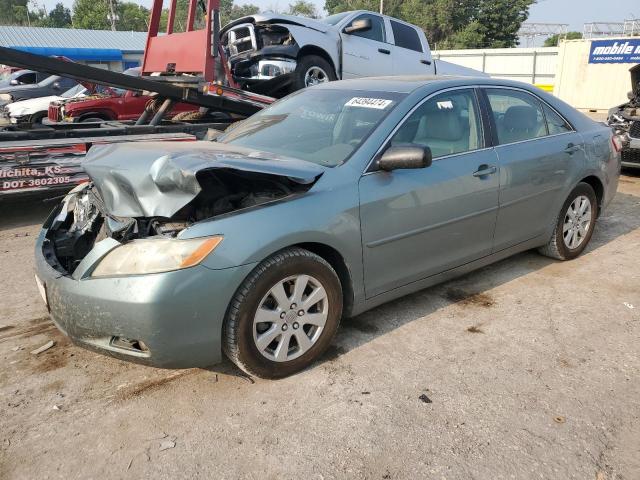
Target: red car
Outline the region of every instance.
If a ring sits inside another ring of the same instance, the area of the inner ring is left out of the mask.
[[[137,120],[144,110],[147,103],[153,99],[151,96],[143,95],[139,92],[107,87],[102,87],[99,94],[88,96],[51,102],[48,111],[48,118],[50,122],[96,122],[114,120]],[[178,113],[198,111],[196,106],[184,103],[177,103],[166,117],[170,118]],[[135,76],[139,76],[141,68],[131,68],[123,73]]]

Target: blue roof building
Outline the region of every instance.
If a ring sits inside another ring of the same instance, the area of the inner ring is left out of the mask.
[[[13,26],[0,26],[0,46],[18,49],[47,56],[56,55],[64,56],[72,60],[116,71],[140,65],[142,58],[147,36],[147,32],[139,32],[54,28]]]

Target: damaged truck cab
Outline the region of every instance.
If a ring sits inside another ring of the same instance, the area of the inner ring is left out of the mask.
[[[286,93],[333,80],[386,75],[429,75],[442,74],[472,76],[485,76],[482,72],[433,59],[427,38],[420,28],[395,18],[368,11],[349,11],[330,16],[320,20],[272,13],[264,13],[241,18],[230,23],[221,30],[221,42],[226,51],[231,72],[234,78],[243,88],[257,92],[273,94],[271,80],[284,76],[278,84],[278,88],[284,88]]]

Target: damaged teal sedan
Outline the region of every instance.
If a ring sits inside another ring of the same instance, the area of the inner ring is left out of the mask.
[[[209,366],[221,361],[223,353],[248,374],[268,378],[284,377],[304,368],[319,358],[331,343],[342,318],[356,315],[380,304],[531,248],[560,260],[572,260],[587,248],[598,216],[615,195],[620,168],[619,144],[609,128],[594,122],[557,99],[529,85],[492,79],[411,77],[362,79],[327,83],[295,93],[227,130],[212,142],[122,144],[92,147],[84,166],[91,180],[70,192],[45,222],[36,245],[37,282],[55,324],[78,345],[123,359],[166,368]]]

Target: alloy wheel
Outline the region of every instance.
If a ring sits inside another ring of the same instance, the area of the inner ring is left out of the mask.
[[[588,234],[592,219],[592,207],[591,202],[588,197],[582,195],[575,198],[567,210],[564,221],[563,228],[563,235],[564,243],[566,247],[573,250],[579,247],[584,241]]]
[[[326,72],[321,68],[317,66],[314,66],[309,68],[306,72],[304,77],[304,81],[305,87],[316,85],[321,83],[325,83],[329,81],[329,78]]]
[[[281,362],[289,361],[299,357],[312,348],[321,335],[327,320],[329,309],[328,297],[325,289],[317,279],[308,275],[302,274],[288,277],[274,284],[261,301],[254,316],[253,327],[253,335],[255,346],[262,355],[272,361]]]

